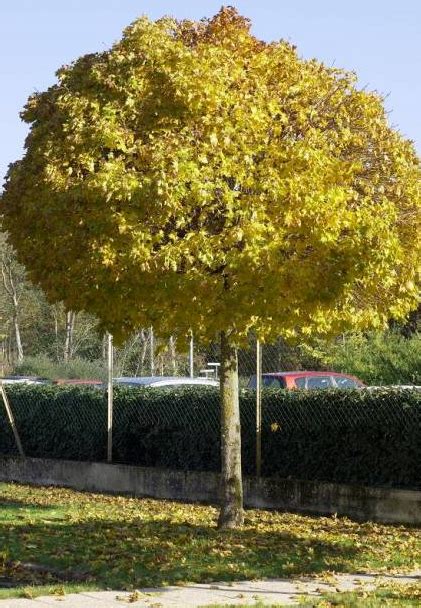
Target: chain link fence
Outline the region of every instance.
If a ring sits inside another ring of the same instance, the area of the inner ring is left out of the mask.
[[[414,387],[402,388],[386,387],[362,388],[338,383],[338,377],[308,349],[286,346],[282,339],[271,345],[261,345],[259,357],[256,341],[251,337],[249,347],[238,351],[242,432],[242,461],[245,474],[412,488],[421,488],[421,391]],[[58,385],[3,381],[3,402],[0,406],[0,454],[18,454],[14,424],[26,456],[94,461],[105,461],[188,470],[218,471],[220,467],[220,406],[218,386],[194,386],[128,387],[113,383],[112,403],[107,390],[107,344],[104,340],[97,363],[100,373],[85,377],[63,379]],[[147,378],[151,377],[204,378],[218,380],[220,357],[218,344],[203,345],[187,341],[185,345],[176,345],[174,340],[158,341],[150,328],[139,332],[122,347],[114,349],[112,358],[114,377]],[[296,381],[295,391],[286,385]]]

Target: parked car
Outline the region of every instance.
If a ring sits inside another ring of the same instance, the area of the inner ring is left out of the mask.
[[[176,377],[154,376],[149,377],[122,377],[113,379],[113,383],[117,385],[133,387],[164,388],[183,386],[212,386],[217,387],[220,383],[216,380],[203,377],[197,377],[193,378],[189,377]]]
[[[279,388],[292,390],[295,389],[314,389],[345,388],[350,389],[361,388],[365,386],[359,379],[352,375],[328,371],[290,371],[286,372],[282,372],[266,373],[262,374],[262,387]],[[250,378],[247,388],[256,388],[256,376],[255,375]]]
[[[92,386],[97,388],[101,388],[103,384],[102,380],[88,379],[57,379],[53,381],[53,384],[58,385],[63,385]]]
[[[1,383],[6,384],[48,384],[49,382],[47,379],[38,377],[26,376],[8,376],[6,377],[0,378]]]
[[[419,385],[374,385],[370,386],[366,386],[365,388],[369,390],[392,390],[394,391],[399,390],[421,390],[421,386]]]

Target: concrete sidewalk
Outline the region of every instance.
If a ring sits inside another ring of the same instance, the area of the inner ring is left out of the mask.
[[[324,592],[347,591],[364,588],[368,590],[375,588],[379,583],[421,584],[421,570],[405,575],[334,575],[327,580],[303,578],[299,579],[275,579],[263,581],[245,581],[230,583],[194,584],[182,587],[168,587],[152,589],[143,589],[132,593],[114,591],[88,592],[63,596],[45,596],[33,599],[16,599],[0,600],[0,608],[39,608],[56,606],[62,608],[121,608],[128,605],[138,608],[176,608],[201,607],[213,604],[246,606],[253,605],[258,601],[274,606],[297,605],[303,596],[314,599]]]

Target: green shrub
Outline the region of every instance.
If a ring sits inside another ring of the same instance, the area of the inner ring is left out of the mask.
[[[61,378],[70,378],[97,379],[101,380],[105,378],[106,374],[106,369],[103,361],[90,361],[86,359],[77,358],[71,359],[66,362],[62,361],[58,362],[53,361],[45,355],[38,355],[25,357],[23,361],[15,364],[14,373],[17,375],[24,375],[37,376],[53,380]]]
[[[376,390],[294,392],[279,391],[277,395],[263,395],[263,419],[264,471],[265,475],[323,480],[341,483],[421,488],[421,391],[383,388]]]
[[[107,405],[104,393],[100,390],[88,387],[24,385],[6,385],[6,389],[26,455],[36,457],[57,458],[81,460],[103,460],[106,456],[106,435]],[[7,453],[15,449],[13,437],[6,419],[4,408],[0,403],[0,452]]]
[[[336,482],[414,488],[421,488],[421,391],[381,389],[349,391],[263,391],[262,453],[264,475]],[[189,470],[218,471],[220,466],[219,399],[218,390],[211,387],[179,387],[171,390],[115,388],[113,461],[140,465]],[[102,461],[106,455],[106,394],[94,388],[41,386],[11,386],[7,389],[27,456]],[[255,395],[253,391],[241,390],[242,445],[243,469],[246,474],[253,474],[255,467]],[[6,454],[15,451],[12,434],[5,418],[4,408],[0,408],[0,453]]]
[[[317,362],[316,366],[354,374],[368,384],[376,385],[399,384],[416,384],[421,385],[421,334],[415,333],[410,339],[395,331],[373,332],[366,334],[353,334],[344,336],[332,343],[320,342],[316,347],[302,346],[301,349],[314,357]]]

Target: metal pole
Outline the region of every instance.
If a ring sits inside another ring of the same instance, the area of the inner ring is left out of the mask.
[[[260,478],[261,474],[262,449],[261,438],[262,416],[261,391],[262,367],[262,351],[260,342],[258,339],[256,342],[256,476]]]
[[[189,359],[189,363],[190,377],[193,378],[194,376],[194,343],[193,334],[191,334],[190,342]]]
[[[154,334],[153,329],[154,328],[150,327],[150,366],[151,376],[154,376],[155,369],[154,354]]]
[[[114,350],[113,345],[113,338],[111,334],[108,334],[108,390],[107,427],[107,462],[112,463],[113,424],[113,354]]]
[[[18,431],[16,425],[12,410],[5,390],[2,382],[0,380],[0,390],[3,400],[9,421],[12,429],[20,457],[25,457],[25,456]]]

